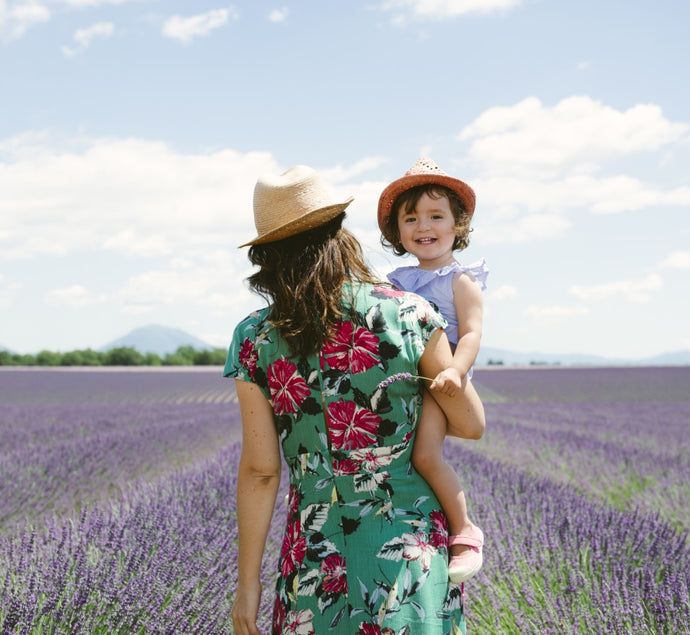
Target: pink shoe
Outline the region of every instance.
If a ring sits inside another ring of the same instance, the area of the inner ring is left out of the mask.
[[[453,535],[449,536],[449,547],[455,545],[462,545],[470,548],[460,555],[451,557],[448,565],[449,580],[453,583],[461,583],[471,578],[480,570],[483,561],[482,550],[484,538],[482,530],[480,528],[473,525],[469,532],[458,535]]]

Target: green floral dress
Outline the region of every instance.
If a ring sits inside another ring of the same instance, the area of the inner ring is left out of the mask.
[[[335,335],[318,353],[306,359],[292,358],[285,342],[267,320],[267,309],[252,313],[236,327],[223,375],[256,383],[271,402],[289,474],[290,487],[287,519],[280,560],[273,615],[273,633],[368,635],[425,635],[465,633],[462,586],[450,584],[447,577],[447,521],[432,490],[411,465],[411,452],[422,403],[422,385],[411,378],[392,377],[401,373],[416,374],[418,361],[433,330],[446,326],[444,320],[421,296],[371,284],[346,284],[343,304],[356,307],[356,320],[342,320]]]

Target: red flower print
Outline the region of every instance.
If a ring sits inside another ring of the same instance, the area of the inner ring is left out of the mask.
[[[332,368],[345,372],[358,373],[363,372],[379,363],[378,348],[379,338],[365,328],[359,327],[355,328],[354,323],[345,321],[340,323],[334,337],[324,345],[323,355]]]
[[[300,566],[306,554],[306,538],[301,535],[301,524],[299,520],[288,526],[285,534],[281,552],[281,570],[283,577],[287,577],[291,573]]]
[[[448,538],[448,528],[446,515],[439,511],[432,511],[430,515],[431,526],[430,527],[429,540],[430,544],[437,548],[447,548]]]
[[[323,580],[323,590],[330,594],[347,592],[347,583],[345,559],[336,554],[327,557],[321,564],[321,570],[324,575]]]
[[[408,533],[401,535],[404,543],[403,556],[406,560],[415,561],[419,561],[421,568],[425,571],[430,568],[431,560],[432,556],[437,553],[436,548],[429,543],[425,534],[421,533]]]
[[[339,401],[328,405],[329,423],[333,448],[338,449],[352,450],[367,447],[374,444],[380,420],[379,416],[364,408],[360,408],[353,402],[345,402],[341,397]]]
[[[387,627],[382,629],[378,624],[375,624],[362,622],[356,635],[395,635],[393,630]]]
[[[290,611],[286,616],[282,631],[281,632],[286,635],[316,635],[312,621],[315,614],[309,609],[304,609],[299,611]]]
[[[359,468],[357,463],[351,459],[339,460],[334,459],[333,464],[333,470],[334,476],[353,475],[359,473]]]
[[[402,297],[405,292],[394,288],[388,287],[375,286],[374,289],[377,292],[388,297]]]
[[[274,635],[282,633],[282,627],[286,617],[287,610],[286,606],[282,603],[279,595],[276,595],[274,606],[272,624],[272,631]]]
[[[256,370],[256,366],[258,355],[258,353],[252,342],[249,338],[246,338],[241,346],[239,354],[239,361],[242,367],[244,367],[249,373],[252,378],[254,377]]]
[[[310,393],[310,389],[305,381],[297,372],[296,366],[282,357],[268,367],[268,382],[275,414],[293,413],[297,412],[298,408]]]

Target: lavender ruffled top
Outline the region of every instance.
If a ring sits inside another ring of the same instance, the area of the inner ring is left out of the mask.
[[[456,262],[436,270],[427,270],[414,266],[399,267],[387,275],[388,280],[397,287],[402,290],[415,292],[435,304],[448,323],[446,330],[449,341],[455,346],[458,340],[458,323],[453,301],[452,280],[456,273],[467,273],[479,284],[482,291],[486,289],[486,282],[489,272],[484,257],[480,260],[470,265],[461,265]]]

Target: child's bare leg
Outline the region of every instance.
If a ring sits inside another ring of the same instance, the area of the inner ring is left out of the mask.
[[[450,535],[461,534],[473,526],[468,517],[466,501],[459,478],[453,468],[443,460],[442,449],[446,433],[446,420],[443,412],[431,395],[425,392],[422,412],[413,449],[412,458],[413,465],[428,483],[436,495],[448,519]],[[455,545],[450,548],[451,555],[459,555],[469,547],[463,545]]]

